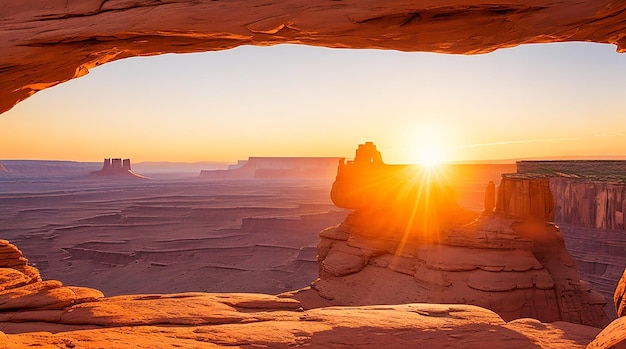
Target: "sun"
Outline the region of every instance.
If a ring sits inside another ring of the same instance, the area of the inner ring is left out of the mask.
[[[443,162],[443,157],[441,149],[437,147],[433,146],[421,146],[417,153],[418,159],[418,163],[419,163],[429,168],[435,167],[439,165]]]
[[[407,129],[407,135],[408,139],[406,144],[407,156],[410,158],[412,163],[421,165],[430,169],[442,164],[449,160],[449,152],[451,141],[450,135],[444,126],[436,123],[421,123]]]

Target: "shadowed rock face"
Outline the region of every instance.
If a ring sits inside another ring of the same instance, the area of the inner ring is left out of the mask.
[[[221,50],[244,45],[270,45],[284,43],[346,48],[366,48],[468,54],[482,53],[526,43],[573,41],[586,41],[615,44],[620,52],[626,50],[626,2],[610,0],[585,0],[573,2],[569,0],[513,0],[504,2],[500,0],[425,0],[421,1],[393,0],[382,3],[373,0],[313,2],[301,0],[275,1],[200,1],[105,0],[65,1],[34,0],[29,2],[7,1],[0,4],[0,29],[2,36],[0,43],[0,113],[10,109],[13,105],[38,91],[85,74],[95,66],[126,57]]]
[[[558,224],[565,237],[568,251],[576,261],[576,266],[586,280],[592,284],[594,289],[604,295],[606,299],[612,299],[615,287],[623,272],[626,265],[626,239],[624,221],[624,212],[626,212],[626,183],[624,176],[626,161],[613,160],[577,161],[522,161],[517,163],[517,173],[503,175],[499,188],[498,203],[496,211],[516,218],[532,217],[539,220],[552,221]],[[617,315],[609,304],[605,309],[612,319]]]

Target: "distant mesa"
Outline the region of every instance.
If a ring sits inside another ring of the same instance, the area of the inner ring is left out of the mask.
[[[334,157],[249,157],[248,160],[239,160],[236,165],[232,165],[226,170],[203,170],[200,174],[200,178],[217,179],[227,179],[292,178],[333,179],[336,173],[338,163],[344,158]]]
[[[130,159],[112,158],[105,158],[103,162],[103,168],[99,171],[90,172],[89,176],[116,177],[134,178],[138,178],[147,179],[147,177],[142,176],[132,171],[131,166]]]

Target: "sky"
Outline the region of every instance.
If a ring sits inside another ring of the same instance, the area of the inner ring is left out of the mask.
[[[626,55],[616,53],[613,45],[583,43],[558,43],[521,46],[473,56],[391,51],[333,49],[291,45],[267,47],[243,47],[217,52],[132,58],[109,63],[91,70],[88,75],[40,92],[0,116],[0,159],[27,159],[99,161],[106,157],[130,158],[135,163],[145,161],[234,161],[252,156],[336,156],[352,158],[359,142],[374,141],[387,163],[415,163],[431,157],[444,161],[479,161],[505,159],[562,157],[608,158],[626,155]]]

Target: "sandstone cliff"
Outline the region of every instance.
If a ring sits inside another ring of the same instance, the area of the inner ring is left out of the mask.
[[[385,165],[380,154],[372,143],[359,145],[354,161],[340,166],[330,195],[337,206],[355,209],[341,225],[322,231],[318,247],[319,279],[312,284],[312,289],[298,296],[305,307],[323,304],[355,305],[424,302],[473,304],[493,310],[506,320],[531,317],[547,322],[565,321],[601,327],[609,322],[602,308],[606,301],[600,294],[591,290],[590,283],[583,281],[566,249],[562,235],[555,224],[545,223],[545,216],[552,211],[552,204],[548,182],[521,181],[514,183],[515,190],[506,192],[530,194],[531,200],[523,200],[517,205],[517,196],[511,197],[504,209],[500,206],[475,220],[476,216],[462,210],[456,205],[451,184],[437,178],[437,174],[421,169]],[[524,213],[516,218],[505,214],[516,210]],[[502,191],[497,205],[502,205]],[[313,297],[309,293],[316,293],[321,299]],[[533,214],[538,214],[540,219],[534,219]]]
[[[435,244],[405,246],[402,252],[398,253],[399,242],[366,240],[351,232],[349,222],[320,232],[321,241],[318,247],[320,278],[313,283],[311,292],[316,292],[330,304],[354,305],[411,303],[416,302],[473,304],[493,310],[508,321],[529,316],[545,322],[565,321],[601,327],[609,322],[602,308],[606,301],[602,296],[591,290],[590,284],[582,280],[565,248],[561,234],[554,225],[530,225],[495,215],[483,217],[472,224],[449,229],[445,233],[446,237]],[[304,307],[308,306],[303,294],[302,300]]]
[[[518,218],[536,218],[546,221],[554,221],[554,201],[553,194],[550,187],[550,179],[542,176],[503,174],[498,190],[496,212],[506,215]]]
[[[608,299],[612,298],[614,288],[626,265],[626,235],[624,231],[624,212],[626,212],[626,184],[623,177],[626,161],[520,161],[516,174],[504,174],[499,187],[498,194],[497,212],[517,218],[533,218],[557,223],[565,236],[567,248],[576,261],[576,265],[586,280],[592,283],[593,287]],[[607,307],[607,311],[612,317],[616,316],[611,307]]]

